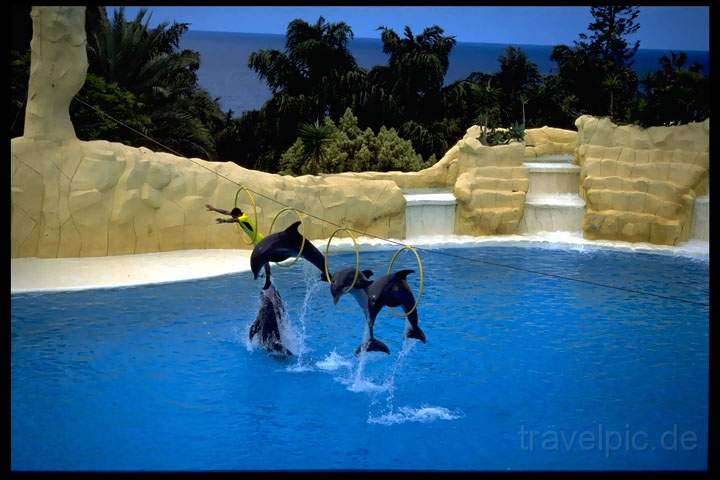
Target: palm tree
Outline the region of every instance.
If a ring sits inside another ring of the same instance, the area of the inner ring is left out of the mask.
[[[147,95],[153,92],[164,94],[172,87],[193,85],[197,80],[195,74],[199,66],[199,53],[190,50],[176,51],[179,46],[180,37],[188,30],[188,23],[162,23],[153,29],[148,26],[151,18],[146,9],[140,9],[134,20],[126,20],[123,7],[115,10],[112,21],[105,15],[99,18],[100,27],[88,37],[89,70],[109,82],[117,84],[136,95]]]
[[[325,157],[325,146],[331,141],[331,137],[334,130],[332,126],[326,124],[320,125],[317,121],[313,124],[303,124],[299,130],[299,138],[302,142],[303,156],[308,163],[306,169],[310,173],[318,173]]]
[[[274,95],[283,94],[293,97],[297,101],[301,95],[304,101],[312,104],[315,118],[320,118],[330,111],[335,119],[341,115],[345,107],[340,110],[337,106],[347,95],[347,91],[334,87],[346,81],[346,76],[357,70],[357,65],[348,47],[348,42],[354,37],[350,26],[343,22],[329,23],[321,16],[315,24],[310,24],[300,19],[293,20],[287,27],[285,51],[264,49],[252,53],[249,58],[248,66],[256,72],[259,78],[265,80]]]
[[[526,122],[525,106],[528,102],[529,101],[528,96],[526,93],[521,93],[518,97],[522,107],[522,127],[525,128]]]
[[[621,85],[620,78],[619,74],[609,74],[603,82],[603,85],[610,90],[610,101],[609,112],[611,119],[613,116],[613,111],[614,91]]]
[[[523,124],[525,124],[525,113],[524,108],[529,94],[538,88],[541,78],[537,65],[528,59],[526,53],[520,48],[509,46],[498,59],[500,63],[500,71],[495,75],[500,91],[500,100],[503,107],[504,119],[507,125],[517,121],[518,111],[516,102],[519,98],[522,108]]]
[[[188,30],[188,24],[163,22],[154,28],[148,27],[151,18],[146,9],[141,9],[132,21],[125,18],[124,7],[115,10],[112,20],[108,19],[103,8],[97,18],[98,25],[88,28],[88,49],[89,71],[101,77],[110,84],[115,84],[135,95],[141,104],[146,105],[150,119],[150,126],[146,134],[162,143],[186,155],[204,157],[213,160],[215,153],[214,133],[223,127],[224,118],[217,99],[212,99],[198,84],[197,71],[200,64],[199,52],[189,50],[179,50],[180,37]]]
[[[456,42],[453,36],[446,36],[443,29],[436,25],[425,29],[418,35],[414,35],[410,27],[405,26],[403,38],[390,28],[383,26],[379,27],[383,44],[383,52],[389,55],[388,65],[375,67],[368,73],[369,87],[381,95],[392,99],[394,107],[390,115],[381,118],[385,126],[398,128],[406,139],[411,140],[416,151],[427,159],[434,153],[438,158],[444,153],[443,149],[449,138],[436,138],[428,132],[438,130],[437,122],[445,117],[446,92],[443,88],[444,81],[449,65],[449,55]],[[444,124],[440,129],[447,132]]]
[[[443,29],[438,26],[425,28],[420,35],[415,36],[409,26],[405,26],[403,39],[395,31],[387,27],[379,27],[383,44],[383,52],[389,55],[389,83],[386,87],[398,100],[405,112],[404,121],[437,118],[441,98],[440,94],[449,65],[449,55],[456,42],[453,36],[445,36]]]

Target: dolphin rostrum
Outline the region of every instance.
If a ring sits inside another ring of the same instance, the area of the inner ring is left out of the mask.
[[[401,270],[391,274],[385,275],[379,278],[368,287],[368,307],[370,328],[372,333],[375,320],[379,312],[384,306],[393,307],[402,306],[403,311],[407,314],[415,304],[415,299],[409,286],[406,280],[407,275],[414,272],[414,270]],[[418,312],[416,308],[407,317],[408,323],[408,327],[405,332],[405,337],[416,339],[426,343],[426,336],[418,324]]]
[[[302,222],[297,221],[282,231],[271,234],[266,237],[256,245],[251,254],[250,263],[254,279],[257,279],[261,268],[270,262],[280,262],[299,254],[303,239],[303,236],[299,233],[298,228]],[[324,272],[324,255],[306,238],[302,253],[302,257],[314,265],[322,272]],[[270,277],[269,272],[266,272],[266,280],[263,289],[267,289],[270,284]]]

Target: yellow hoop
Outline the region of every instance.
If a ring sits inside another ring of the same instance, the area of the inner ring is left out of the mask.
[[[355,251],[355,273],[352,284],[347,289],[343,289],[343,293],[349,293],[354,287],[359,277],[360,271],[360,259],[359,248],[356,239],[351,230],[344,228],[337,228],[329,238],[325,251],[324,266],[324,271],[329,282],[330,280],[330,275],[328,265],[329,248],[332,240],[337,233],[341,231],[344,231],[348,233],[352,239]]]
[[[420,282],[419,291],[414,306],[406,313],[397,314],[391,307],[390,310],[394,315],[401,317],[407,317],[416,310],[424,291],[424,274],[422,261],[415,247],[409,245],[405,245],[393,255],[387,274],[391,273],[393,265],[400,254],[405,250],[411,250],[415,255],[419,268]]]
[[[272,234],[273,228],[276,221],[279,216],[286,211],[294,211],[301,223],[301,226],[305,226],[300,212],[296,209],[291,207],[285,207],[278,212],[273,219],[271,223],[270,229],[268,235]],[[306,240],[305,236],[301,234],[302,240],[300,249],[294,261],[285,265],[280,263],[276,263],[277,266],[282,267],[289,267],[294,265],[302,255]]]
[[[238,196],[241,191],[245,191],[245,192],[250,199],[253,209],[255,223],[254,234],[250,242],[244,242],[248,245],[253,245],[257,239],[258,231],[258,220],[256,202],[253,194],[246,187],[242,186],[237,190],[235,196],[234,205],[237,209],[238,202]],[[240,227],[238,222],[234,223],[239,230]]]

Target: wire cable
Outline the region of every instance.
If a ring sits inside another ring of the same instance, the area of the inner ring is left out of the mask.
[[[286,208],[290,208],[310,217],[348,231],[354,232],[364,236],[377,239],[406,248],[414,246],[399,241],[386,238],[342,225],[289,205],[261,192],[255,191],[216,171],[189,158],[128,125],[84,101],[79,96],[73,98],[86,106],[107,117],[119,124],[140,135],[166,150],[197,165],[226,180],[255,194],[272,201]],[[469,257],[462,256],[432,249],[413,247],[420,251],[432,254],[437,254],[469,261],[476,263],[480,263],[538,275],[612,289],[691,304],[709,307],[709,303],[685,299],[622,287],[550,273]]]

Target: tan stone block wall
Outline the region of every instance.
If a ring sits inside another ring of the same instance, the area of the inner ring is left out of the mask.
[[[560,154],[573,154],[576,148],[578,139],[578,132],[574,131],[545,126],[541,128],[529,129],[525,130],[525,140],[526,146],[524,154],[527,161],[543,155]]]
[[[708,194],[708,147],[709,121],[688,126],[643,128],[613,125],[609,120],[583,116],[576,121],[578,132],[547,127],[526,130],[526,142],[493,147],[482,146],[477,139],[481,127],[475,126],[432,167],[418,172],[369,172],[293,177],[249,170],[231,163],[209,162],[103,141],[79,142],[69,121],[68,105],[85,80],[87,65],[83,7],[34,7],[30,97],[26,117],[26,136],[11,140],[11,237],[13,257],[32,256],[47,257],[111,255],[199,248],[248,248],[233,225],[215,223],[216,214],[205,211],[204,204],[230,209],[238,186],[212,173],[216,172],[277,200],[333,222],[385,237],[405,238],[405,201],[400,188],[452,187],[458,199],[455,233],[477,235],[517,233],[528,188],[528,173],[522,161],[539,155],[574,153],[582,168],[580,194],[588,201],[583,230],[588,238],[610,238],[673,244],[688,237],[694,197]],[[259,231],[267,233],[272,219],[284,206],[260,196],[256,198]],[[336,227],[307,216],[302,232],[311,239],[329,237]],[[291,213],[279,218],[274,230],[283,229],[296,219]],[[248,197],[241,193],[237,202],[243,210],[253,213]]]
[[[522,165],[524,145],[518,143],[504,146],[488,147],[473,143],[466,142],[460,149],[461,158],[459,162],[462,167],[454,185],[454,193],[457,199],[455,233],[469,235],[517,234],[524,210],[525,198],[529,184],[527,168]]]
[[[184,158],[104,141],[39,142],[22,137],[11,140],[11,181],[11,244],[13,257],[99,256],[201,248],[250,248],[242,242],[245,237],[232,225],[214,223],[219,214],[206,211],[204,204],[209,203],[220,208],[231,209],[238,187]],[[192,160],[272,198],[337,223],[378,235],[403,238],[405,202],[400,189],[394,182],[387,180],[368,182],[358,178],[319,177],[315,176],[289,177],[248,170],[234,164]],[[267,233],[273,217],[284,207],[261,196],[256,196],[259,231]],[[329,237],[336,227],[304,215],[303,233],[312,239]],[[278,218],[273,231],[280,231],[297,219],[290,211]],[[252,215],[253,209],[247,196],[242,192],[238,198],[238,206]],[[67,175],[58,165],[72,156],[77,159]]]
[[[709,142],[709,120],[699,123],[669,127],[653,127],[645,129],[635,126],[617,126],[608,119],[583,116],[576,121],[578,129],[577,161],[581,167],[580,195],[586,199],[587,207],[582,229],[586,238],[650,242],[658,244],[675,245],[689,238],[695,196],[708,194]]]

